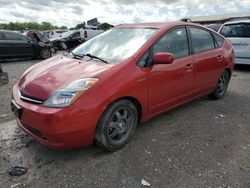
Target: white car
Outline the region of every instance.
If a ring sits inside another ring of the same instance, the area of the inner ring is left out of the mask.
[[[250,65],[250,20],[236,20],[238,21],[227,22],[222,25],[218,32],[222,35],[224,36],[232,42],[234,48],[235,56],[235,64],[246,64]]]
[[[87,40],[88,40],[104,32],[104,30],[101,30],[94,26],[87,25],[85,28],[86,29],[82,29],[80,30],[84,39]]]
[[[49,38],[56,38],[60,37],[63,33],[67,32],[67,30],[53,30],[49,32]]]

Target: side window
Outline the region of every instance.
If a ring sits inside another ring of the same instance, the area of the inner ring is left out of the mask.
[[[78,33],[74,33],[73,36],[74,37],[80,37],[80,32],[76,32]]]
[[[154,54],[158,52],[168,52],[173,54],[174,56],[174,58],[178,58],[182,57],[187,56],[189,55],[189,51],[188,42],[187,33],[185,28],[178,28],[169,32],[156,43],[153,47],[153,52]]]
[[[23,41],[27,41],[27,38],[24,36],[18,34],[12,33],[4,33],[5,39],[8,40]]]
[[[224,41],[224,38],[214,33],[213,34],[217,44],[217,46],[219,49],[222,45]]]
[[[215,48],[214,41],[213,37],[211,36],[210,32],[200,29],[194,28],[190,28],[192,44],[193,48],[195,53],[197,53],[214,49]]]
[[[0,40],[4,40],[4,37],[2,33],[0,33]]]

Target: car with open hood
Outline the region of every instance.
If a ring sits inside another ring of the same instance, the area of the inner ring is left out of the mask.
[[[84,43],[69,53],[60,54],[35,65],[27,70],[21,77],[18,83],[13,87],[11,107],[16,117],[18,125],[23,131],[39,142],[47,146],[55,148],[69,148],[87,146],[95,143],[110,151],[115,151],[125,146],[132,136],[138,124],[164,112],[201,96],[208,95],[214,99],[220,99],[225,95],[232,74],[234,62],[234,53],[231,43],[222,36],[212,30],[195,24],[183,22],[170,22],[168,23],[149,23],[120,25],[93,38]]]

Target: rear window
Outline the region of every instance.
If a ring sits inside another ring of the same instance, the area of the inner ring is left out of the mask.
[[[214,33],[213,34],[218,48],[220,48],[221,47],[224,41],[224,38]]]
[[[220,32],[220,34],[221,34],[226,37],[243,37],[250,38],[250,23],[240,23],[236,24],[232,24],[224,25]]]

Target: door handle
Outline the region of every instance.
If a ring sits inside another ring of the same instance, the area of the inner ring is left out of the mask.
[[[192,69],[193,67],[194,66],[190,63],[186,65],[185,68],[185,69],[189,70],[187,69]]]
[[[219,55],[218,54],[217,59],[219,59],[219,60],[224,58],[224,56],[223,55]]]

